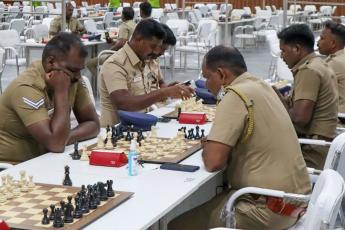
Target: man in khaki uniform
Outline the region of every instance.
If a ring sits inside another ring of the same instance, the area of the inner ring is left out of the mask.
[[[166,32],[166,36],[162,43],[162,45],[155,50],[153,57],[146,61],[145,62],[144,76],[145,74],[151,82],[151,86],[154,90],[155,89],[163,88],[168,86],[172,86],[178,83],[179,82],[174,82],[170,84],[166,85],[164,79],[160,66],[160,62],[159,57],[163,55],[164,55],[165,51],[171,47],[176,45],[176,40],[175,36],[170,28],[165,24],[161,23],[161,25],[165,31]]]
[[[48,42],[43,51],[42,57],[42,61],[37,61],[33,63],[7,87],[0,99],[0,112],[1,116],[0,125],[0,161],[12,162],[17,163],[33,158],[49,151],[54,152],[63,152],[66,144],[95,137],[99,131],[99,121],[94,107],[84,82],[80,78],[80,71],[84,66],[85,57],[87,56],[87,51],[80,40],[76,35],[65,33],[60,33]],[[77,127],[71,129],[70,124],[70,112],[72,109],[79,123]]]
[[[339,101],[338,112],[345,113],[345,54],[344,50],[345,42],[345,26],[339,23],[332,21],[327,21],[323,30],[320,36],[320,39],[318,43],[319,51],[322,54],[328,56],[326,61],[331,69],[333,69],[337,79],[339,96]]]
[[[165,37],[165,31],[159,23],[152,19],[147,19],[139,22],[129,42],[122,48],[110,57],[107,60],[102,66],[100,73],[99,81],[101,105],[101,126],[112,125],[118,123],[117,109],[128,111],[144,111],[150,106],[155,103],[163,101],[169,97],[177,98],[190,97],[193,92],[191,88],[181,85],[177,85],[153,91],[151,91],[151,83],[145,74],[144,76],[145,61],[152,57],[156,48],[162,45],[162,41]]]
[[[129,39],[132,35],[134,31],[136,25],[134,21],[133,22],[134,15],[134,11],[132,7],[124,7],[122,12],[122,16],[121,17],[123,22],[122,23],[119,27],[119,31],[117,39],[114,43],[112,40],[108,42],[113,43],[110,49],[116,51],[123,47],[123,46]],[[97,77],[97,73],[98,57],[96,57],[89,60],[86,65],[90,72],[91,72],[93,81],[93,85],[96,85]],[[105,54],[100,57],[99,64],[102,65],[108,57],[112,55],[109,54]]]
[[[268,84],[248,73],[243,57],[237,49],[223,46],[217,46],[209,51],[204,58],[202,69],[208,90],[220,100],[217,109],[215,119],[207,139],[203,141],[203,151],[202,155],[206,170],[212,172],[226,168],[225,174],[229,185],[223,192],[204,204],[184,214],[171,222],[168,227],[169,230],[180,229],[199,230],[225,226],[225,219],[221,218],[223,209],[233,192],[245,187],[256,187],[279,190],[290,193],[309,194],[311,190],[309,178],[294,128],[284,107],[279,98]],[[306,204],[296,203],[284,203],[282,199],[276,199],[272,197],[248,194],[240,198],[235,206],[235,229],[286,229],[296,223],[299,215],[305,208]],[[290,205],[291,211],[287,210]]]
[[[72,18],[74,8],[72,4],[69,2],[70,3],[66,3],[66,32],[71,32],[80,35],[81,35],[87,32],[86,31],[84,27],[79,20],[73,17]],[[56,16],[51,22],[49,30],[49,34],[50,36],[54,36],[55,35],[61,31],[62,17],[60,16]]]
[[[307,25],[303,24],[288,26],[277,35],[280,41],[281,56],[292,71],[294,78],[294,87],[291,95],[282,99],[294,124],[297,133],[300,138],[320,139],[330,141],[335,137],[336,133],[338,106],[338,92],[336,80],[333,72],[321,58],[317,57],[314,51],[314,38],[313,34]],[[328,151],[328,147],[312,145],[302,145],[302,149],[303,155],[308,167],[312,167],[318,169],[323,169],[323,168]]]

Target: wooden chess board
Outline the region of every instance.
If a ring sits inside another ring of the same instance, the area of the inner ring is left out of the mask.
[[[201,149],[200,140],[194,140],[184,139],[182,144],[180,143],[176,143],[176,139],[172,138],[146,138],[141,144],[138,150],[139,154],[139,160],[146,163],[156,163],[160,164],[167,163],[178,163],[191,155],[197,151]],[[125,141],[125,139],[117,140],[117,145],[112,149],[103,149],[106,151],[123,152],[127,155],[130,147],[130,141]],[[96,149],[97,144],[94,144],[87,147],[87,152],[88,150],[90,154],[93,149]]]
[[[46,184],[36,183],[35,188],[28,192],[22,192],[19,197],[15,197],[10,200],[8,200],[4,203],[0,203],[0,219],[2,219],[8,224],[10,228],[29,229],[37,230],[48,229],[54,229],[52,219],[48,225],[42,225],[41,223],[43,216],[43,209],[46,208],[50,211],[49,205],[54,204],[58,205],[61,200],[67,201],[67,196],[75,196],[76,193],[80,191],[80,188]],[[96,210],[90,210],[88,214],[83,214],[83,217],[79,219],[74,219],[73,223],[65,223],[64,227],[59,229],[79,229],[95,220],[128,199],[134,193],[118,191],[115,191],[115,197],[109,197],[107,201],[102,201]]]

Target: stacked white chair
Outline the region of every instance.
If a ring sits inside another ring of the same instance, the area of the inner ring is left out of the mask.
[[[5,65],[13,65],[17,67],[17,75],[19,75],[19,68],[20,66],[24,66],[26,64],[26,60],[25,58],[21,58],[19,54],[20,54],[18,46],[17,46],[20,42],[20,38],[18,32],[15,30],[0,30],[0,38],[1,36],[0,43],[0,47],[1,47],[6,50],[6,56]]]
[[[5,51],[4,49],[0,47],[0,93],[2,93],[2,75],[4,70],[5,64]]]

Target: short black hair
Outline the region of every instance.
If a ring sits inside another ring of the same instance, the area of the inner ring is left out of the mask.
[[[50,56],[59,57],[63,57],[67,56],[71,48],[79,48],[79,53],[80,57],[84,58],[87,57],[88,53],[87,49],[78,36],[72,33],[62,32],[60,32],[51,39],[46,45],[43,51],[42,58],[43,61]]]
[[[149,39],[153,37],[155,37],[161,40],[164,40],[166,36],[166,33],[160,23],[152,19],[143,19],[145,20],[141,20],[136,26],[132,36],[134,38],[139,35],[147,39]]]
[[[125,21],[129,20],[133,20],[134,16],[134,11],[132,7],[124,7],[122,12],[122,16]]]
[[[333,35],[335,35],[338,41],[344,46],[345,44],[345,26],[343,24],[335,22],[336,21],[329,20],[324,23],[325,28],[329,29]]]
[[[163,44],[167,44],[171,46],[175,46],[177,41],[176,42],[176,38],[172,30],[165,24],[161,23],[161,25],[165,31],[166,35],[165,39],[163,40]]]
[[[229,47],[221,45],[218,45],[211,49],[205,56],[204,60],[207,67],[214,71],[218,68],[221,67],[227,68],[233,73],[237,76],[238,76],[247,71],[247,67],[243,57],[239,50],[233,47]]]
[[[278,37],[283,43],[293,45],[299,44],[300,45],[307,49],[307,50],[312,51],[314,50],[314,46],[315,40],[314,36],[308,25],[304,24],[295,24],[283,29],[282,31],[278,33]]]
[[[144,16],[149,17],[151,16],[152,11],[152,7],[150,3],[148,2],[142,2],[139,6],[141,12]]]

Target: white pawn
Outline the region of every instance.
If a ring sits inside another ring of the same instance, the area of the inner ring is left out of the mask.
[[[29,181],[28,186],[29,190],[33,190],[35,186],[35,183],[33,181],[33,176],[29,176]]]
[[[87,147],[84,145],[82,149],[82,152],[80,160],[83,161],[88,161],[89,159],[89,157],[87,153]]]
[[[113,149],[114,147],[112,143],[111,137],[112,133],[109,131],[107,134],[107,142],[105,146],[105,149]]]
[[[3,203],[7,201],[7,198],[5,194],[4,195],[4,191],[2,187],[0,190],[0,203]]]
[[[7,180],[7,175],[5,174],[1,176],[2,182],[2,186],[6,186]]]
[[[104,143],[103,139],[101,135],[98,135],[97,140],[97,144],[96,148],[99,149],[104,149]]]

